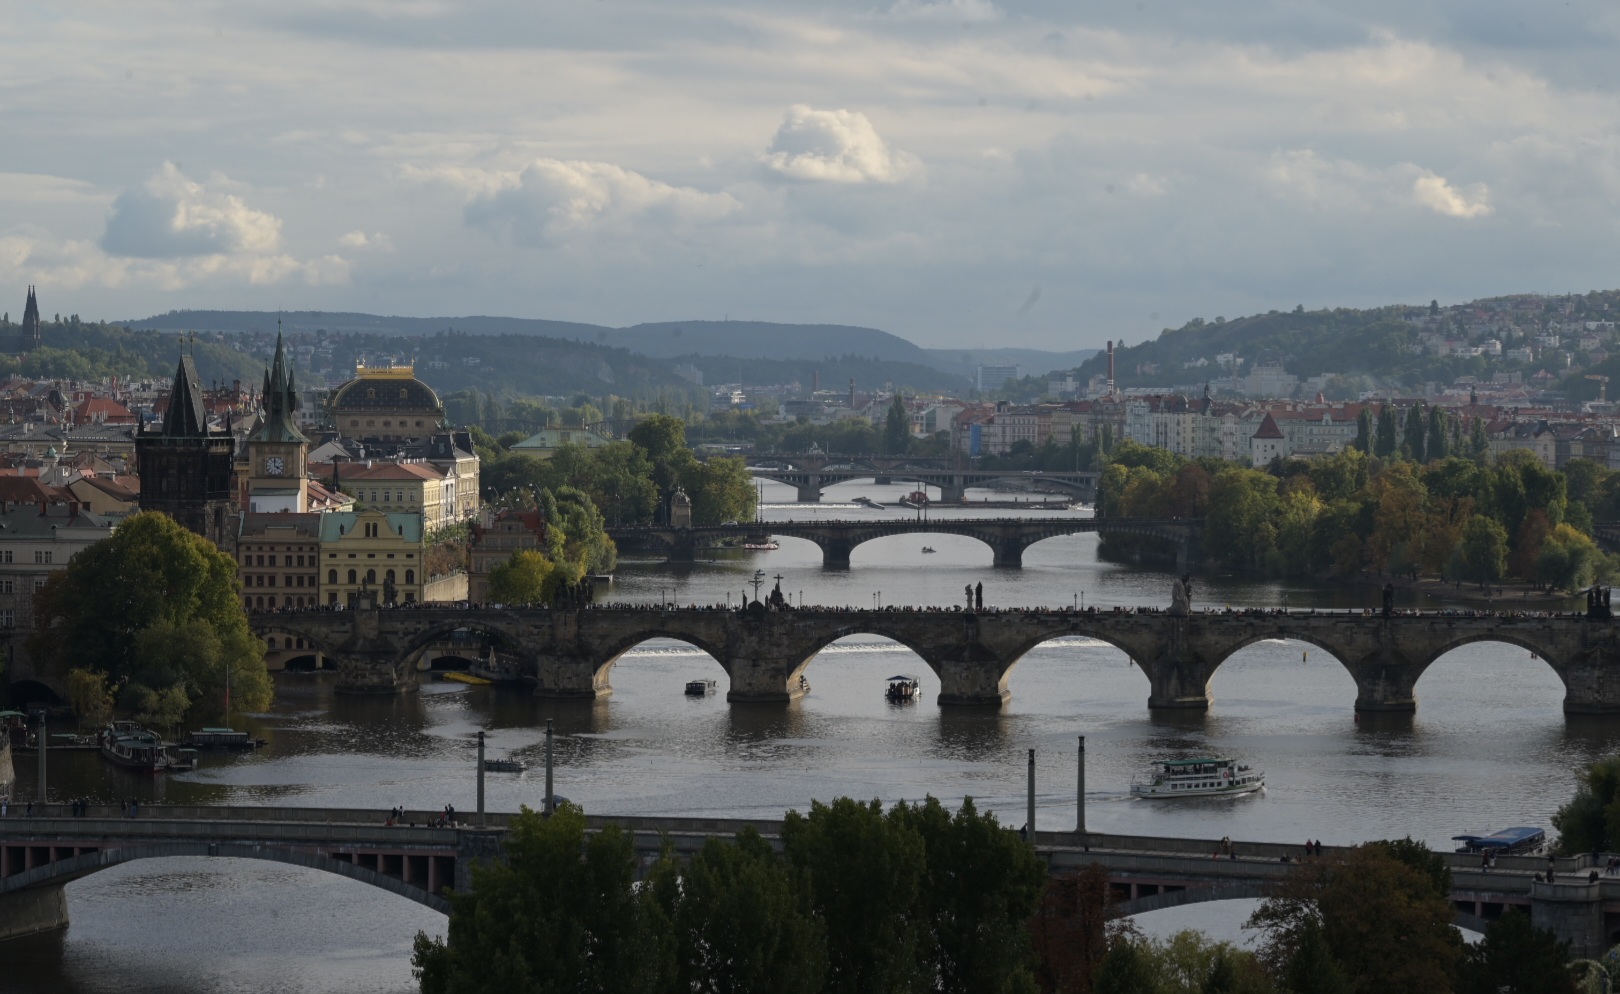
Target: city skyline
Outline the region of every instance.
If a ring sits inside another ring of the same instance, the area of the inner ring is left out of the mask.
[[[602,323],[731,318],[876,326],[931,348],[995,342],[1059,350],[1149,337],[1194,317],[1603,288],[1620,177],[1613,126],[1620,98],[1600,81],[1620,20],[1593,2],[1521,19],[1504,4],[1242,6],[1215,14],[1190,3],[1078,11],[1050,2],[902,1],[827,4],[810,13],[782,2],[669,9],[655,4],[244,4],[201,11],[164,2],[21,11],[0,29],[9,55],[0,122],[18,137],[0,180],[0,282],[31,285],[89,318],[134,318],[178,308],[317,309],[417,315],[482,313]]]

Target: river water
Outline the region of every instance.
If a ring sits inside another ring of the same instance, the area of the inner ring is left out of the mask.
[[[1409,834],[1438,847],[1459,832],[1525,824],[1542,825],[1572,791],[1579,766],[1616,748],[1620,719],[1565,718],[1558,677],[1520,648],[1480,643],[1444,656],[1421,678],[1418,714],[1355,719],[1352,679],[1328,654],[1297,642],[1264,642],[1239,652],[1216,672],[1208,714],[1149,714],[1147,680],[1118,649],[1086,639],[1056,639],[1031,652],[1011,674],[1012,701],[1000,711],[939,709],[937,680],[913,653],[873,636],[854,636],[826,649],[807,670],[813,693],[791,706],[729,706],[724,701],[725,674],[706,654],[677,642],[650,643],[624,656],[611,673],[615,694],[595,703],[540,701],[513,691],[429,681],[419,694],[387,699],[337,697],[328,674],[280,674],[273,710],[242,723],[270,741],[266,748],[240,757],[208,755],[195,773],[140,781],[108,767],[93,753],[52,757],[52,793],[193,803],[474,807],[474,732],[486,729],[491,755],[525,758],[530,773],[491,776],[487,794],[493,811],[540,803],[544,720],[556,723],[557,791],[596,813],[769,816],[840,795],[886,800],[971,797],[1012,825],[1022,824],[1027,749],[1037,749],[1038,828],[1070,829],[1075,819],[1076,735],[1087,735],[1087,824],[1100,831],[1338,843]],[[442,934],[443,918],[406,900],[319,872],[245,861],[167,860],[126,864],[68,886],[72,925],[65,933],[8,945],[0,990],[38,992],[408,991],[410,940],[419,929]],[[677,567],[625,557],[614,599],[711,603],[738,598],[757,568],[798,602],[851,605],[960,603],[964,584],[984,582],[986,605],[1168,604],[1169,574],[1099,562],[1094,534],[1050,539],[1027,550],[1023,570],[993,570],[990,549],[969,538],[934,535],[889,537],[856,548],[849,571],[824,572],[815,545],[785,538],[776,552],[725,554],[715,561]],[[1268,791],[1246,798],[1153,803],[1128,798],[1130,778],[1154,758],[1210,751],[1238,756],[1268,770]],[[1194,604],[1360,606],[1377,600],[1375,590],[1204,576],[1196,581]],[[891,502],[910,487],[867,484],[835,487],[823,506],[767,505],[767,519],[904,515],[832,502],[860,495]],[[922,678],[922,701],[891,706],[882,695],[885,678],[902,672]],[[682,685],[703,676],[719,681],[720,694],[688,699]],[[20,762],[18,797],[33,793],[32,768]],[[1210,905],[1189,919],[1221,929],[1220,913]],[[792,490],[766,483],[766,500],[792,500]]]

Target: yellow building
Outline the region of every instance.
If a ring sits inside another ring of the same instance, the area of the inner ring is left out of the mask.
[[[426,547],[421,513],[390,513],[375,509],[352,512],[333,512],[320,515],[320,575],[322,600],[329,605],[350,605],[362,589],[376,594],[379,602],[412,603],[423,601]]]
[[[376,462],[372,463],[334,463],[332,475],[344,492],[351,494],[361,505],[386,512],[421,514],[423,527],[429,532],[459,520],[455,477],[432,464],[411,462]]]

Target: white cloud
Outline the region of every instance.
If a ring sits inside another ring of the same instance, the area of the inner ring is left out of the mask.
[[[891,153],[867,117],[860,112],[847,110],[817,110],[805,104],[791,106],[762,159],[767,168],[778,175],[795,180],[854,184],[868,182],[892,183],[901,179],[915,167],[915,160],[904,153]]]
[[[987,0],[896,0],[888,10],[888,16],[898,20],[927,20],[960,23],[988,22],[1001,19],[1005,14],[999,7]]]
[[[1453,187],[1447,179],[1432,172],[1427,171],[1413,182],[1412,192],[1417,203],[1443,215],[1459,218],[1472,218],[1491,214],[1492,208],[1488,199],[1488,187],[1483,183],[1472,184],[1464,190]]]
[[[388,235],[381,233],[368,233],[357,229],[340,236],[339,244],[346,248],[357,249],[369,249],[385,252],[391,252],[395,250],[394,243]]]
[[[689,187],[676,187],[608,162],[548,159],[536,159],[517,172],[485,172],[460,170],[444,175],[468,189],[472,196],[465,209],[466,222],[477,225],[509,226],[518,241],[537,245],[561,234],[600,230],[629,231],[640,226],[664,227],[715,222],[739,210],[741,203],[728,193],[709,193]]]
[[[237,253],[268,254],[279,248],[281,220],[273,215],[247,207],[238,196],[209,189],[183,175],[175,164],[167,161],[142,187],[125,190],[115,200],[100,244],[111,255],[144,258],[177,258]],[[220,180],[215,186],[227,186],[229,181]]]

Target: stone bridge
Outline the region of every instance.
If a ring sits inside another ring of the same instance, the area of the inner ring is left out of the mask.
[[[674,528],[667,526],[613,526],[606,531],[617,542],[659,546],[675,561],[693,561],[698,550],[728,539],[763,542],[774,536],[800,538],[813,542],[821,549],[825,568],[849,568],[852,550],[867,541],[894,535],[946,534],[972,537],[992,549],[995,567],[1021,567],[1024,550],[1039,541],[1058,536],[1092,532],[1141,535],[1162,539],[1176,547],[1178,571],[1195,566],[1201,557],[1202,519],[1022,517],[986,518],[934,518],[926,520],[899,516],[886,519],[868,519],[759,522]]]
[[[1409,712],[1416,708],[1415,685],[1427,667],[1444,654],[1475,642],[1494,641],[1523,647],[1555,671],[1566,686],[1566,714],[1620,714],[1620,632],[1615,623],[1576,616],[1528,617],[1412,611],[1386,618],[1361,612],[1260,610],[1173,615],[1159,610],[1042,609],[983,611],[899,608],[860,610],[814,607],[769,612],[756,603],[748,609],[609,606],[582,609],[417,607],[413,608],[287,611],[249,614],[251,628],[261,636],[294,635],[336,661],[340,691],[395,692],[415,688],[414,657],[455,630],[478,631],[496,643],[504,657],[520,660],[519,670],[491,676],[532,684],[538,696],[591,699],[611,694],[610,670],[625,652],[653,638],[686,641],[712,656],[729,676],[728,701],[784,703],[803,695],[801,677],[820,650],[842,637],[861,634],[892,639],[916,653],[939,679],[941,705],[1001,705],[1010,698],[1009,680],[1020,658],[1047,640],[1076,636],[1103,641],[1122,650],[1148,676],[1150,709],[1207,709],[1210,681],[1219,665],[1242,648],[1266,639],[1295,639],[1327,651],[1345,667],[1357,686],[1357,710]]]
[[[969,467],[925,468],[904,457],[772,456],[750,456],[748,469],[754,476],[794,486],[797,490],[797,501],[805,503],[820,502],[823,488],[840,483],[868,479],[878,482],[915,481],[924,486],[939,487],[943,501],[958,502],[966,499],[966,488],[998,482],[1020,482],[1031,485],[1040,484],[1067,492],[1080,501],[1094,502],[1099,474],[1092,472],[978,469]]]
[[[355,809],[154,806],[129,819],[113,806],[90,806],[83,816],[73,817],[67,805],[38,805],[35,816],[0,819],[0,940],[63,927],[69,922],[64,885],[106,868],[137,860],[172,857],[239,858],[274,861],[328,872],[383,889],[446,914],[451,909],[446,890],[467,890],[475,862],[501,859],[511,815],[460,815],[472,824],[442,828],[426,828],[431,812],[407,812],[402,824],[386,825],[384,812]],[[1217,841],[1042,831],[1032,841],[1054,875],[1097,864],[1107,872],[1119,914],[1130,915],[1184,904],[1266,896],[1294,869],[1302,847],[1276,843],[1234,842],[1229,858],[1211,859],[1222,847]],[[1535,923],[1574,941],[1577,956],[1606,949],[1620,923],[1620,879],[1602,877],[1597,884],[1586,880],[1597,859],[1586,855],[1558,861],[1558,882],[1537,884],[1532,876],[1547,865],[1540,857],[1502,857],[1491,873],[1480,872],[1475,858],[1445,854],[1453,872],[1453,901],[1459,925],[1478,930],[1511,906],[1529,910]],[[766,820],[593,816],[587,819],[592,832],[614,823],[630,833],[643,869],[651,868],[669,845],[681,859],[699,850],[708,837],[731,837],[747,826],[779,845],[781,822]]]

